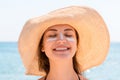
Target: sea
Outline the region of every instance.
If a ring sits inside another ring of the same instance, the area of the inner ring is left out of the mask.
[[[21,60],[20,55],[18,51],[18,47],[17,42],[0,42],[0,80],[37,80],[42,76],[31,76],[25,75],[25,69]],[[110,49],[107,57],[105,61],[99,66],[92,68],[88,70],[83,73],[85,77],[89,80],[120,80],[120,42],[111,42],[110,47]]]

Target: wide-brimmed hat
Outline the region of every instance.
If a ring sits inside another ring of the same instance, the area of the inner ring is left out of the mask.
[[[44,75],[44,71],[40,71],[38,65],[38,55],[37,57],[38,51],[38,47],[41,40],[41,38],[45,31],[50,27],[54,25],[61,24],[67,24],[73,27],[77,32],[79,37],[78,42],[78,47],[76,55],[76,57],[81,69],[81,71],[84,71],[95,66],[97,66],[101,64],[105,59],[107,55],[109,49],[110,41],[109,33],[105,23],[101,16],[100,16],[98,12],[91,8],[78,6],[69,6],[71,7],[67,7],[59,9],[58,9],[47,14],[39,17],[33,18],[27,21],[23,28],[18,41],[19,52],[20,52],[22,60],[26,69],[26,73],[28,74],[35,75]]]

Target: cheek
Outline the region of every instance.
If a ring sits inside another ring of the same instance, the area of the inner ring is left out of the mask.
[[[44,48],[49,49],[47,48],[51,48],[53,43],[57,38],[46,38],[48,39],[44,39]]]
[[[77,49],[77,43],[75,42],[76,43],[72,43],[71,45],[73,49],[73,51],[76,51]]]
[[[52,46],[53,42],[49,39],[47,39],[45,40],[43,46],[44,44],[44,50],[46,54],[51,52],[52,50]]]
[[[50,44],[46,42],[44,44],[44,51],[47,57],[49,57],[49,56],[51,52],[51,44]]]
[[[73,37],[67,37],[67,39],[66,37],[67,41],[74,45],[77,45],[77,39]]]
[[[74,38],[70,38],[72,39],[69,39],[71,46],[74,52],[76,52],[77,48],[77,40]]]
[[[51,43],[47,42],[45,42],[44,45],[44,50],[49,50],[51,47]]]
[[[57,40],[57,38],[49,38],[45,41],[48,42],[49,42]]]
[[[76,39],[74,38],[65,38],[69,41],[72,42],[76,42]]]

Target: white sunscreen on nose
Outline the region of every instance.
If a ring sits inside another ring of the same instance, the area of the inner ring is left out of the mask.
[[[71,41],[74,42],[76,40],[72,37],[67,37],[67,39],[66,37],[67,41]],[[64,34],[60,33],[60,39],[63,40],[64,38]]]
[[[63,34],[61,32],[60,34],[60,39],[63,40],[64,38]]]

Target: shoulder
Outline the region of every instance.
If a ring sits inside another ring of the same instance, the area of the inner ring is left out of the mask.
[[[88,79],[81,75],[79,75],[80,79],[81,80],[88,80]]]
[[[39,80],[45,80],[45,77],[40,77],[42,78],[38,79]]]

